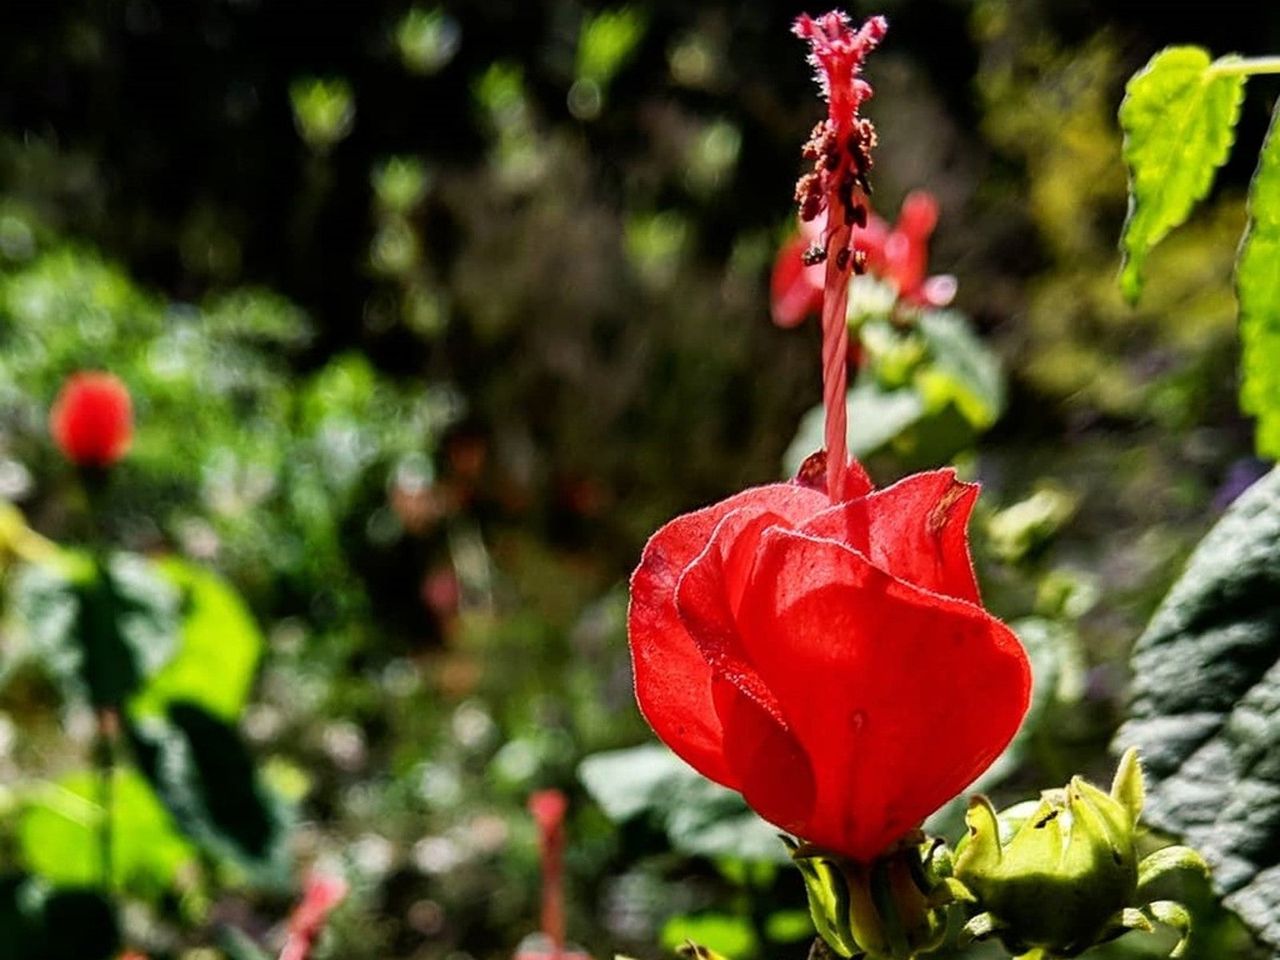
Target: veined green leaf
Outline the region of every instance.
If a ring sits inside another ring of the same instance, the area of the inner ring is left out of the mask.
[[[1120,244],[1124,258],[1120,284],[1129,301],[1136,301],[1141,291],[1141,273],[1146,255],[1167,234],[1186,220],[1195,204],[1208,193],[1217,169],[1224,163],[1231,148],[1244,91],[1245,75],[1215,72],[1209,54],[1200,47],[1184,46],[1165,48],[1129,81],[1118,115],[1124,134],[1123,156],[1130,176],[1130,202]]]
[[[1240,400],[1242,409],[1258,419],[1256,445],[1261,455],[1280,459],[1280,330],[1280,103],[1276,110],[1250,189],[1248,226],[1240,251],[1236,274],[1242,345],[1242,378]]]
[[[1143,818],[1149,825],[1183,838],[1213,866],[1213,884],[1236,913],[1272,948],[1280,948],[1280,881],[1275,852],[1280,846],[1280,672],[1280,469],[1275,469],[1242,494],[1201,543],[1134,648],[1131,715],[1118,734],[1118,746],[1141,748],[1148,792]]]

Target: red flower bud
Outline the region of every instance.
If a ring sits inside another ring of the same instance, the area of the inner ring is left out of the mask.
[[[330,914],[345,898],[348,892],[347,882],[341,876],[313,874],[306,882],[302,901],[298,905],[288,919],[288,936],[278,960],[307,960],[322,932]]]
[[[563,948],[565,936],[563,896],[563,853],[565,838],[563,822],[567,807],[567,798],[560,790],[549,789],[534,792],[529,798],[528,807],[538,828],[542,881],[542,910],[541,914],[542,932],[557,952]]]
[[[632,579],[628,626],[638,703],[659,737],[702,774],[739,792],[765,819],[819,847],[860,860],[875,858],[978,777],[1012,739],[1028,706],[1030,674],[1026,656],[1014,633],[982,608],[968,552],[967,523],[978,488],[958,481],[950,469],[923,473],[876,492],[853,463],[846,478],[847,500],[835,503],[823,491],[793,483],[753,488],[669,523],[652,536]]]
[[[67,458],[81,466],[107,467],[119,460],[127,450],[132,436],[132,406],[130,396],[124,384],[112,374],[96,372],[85,372],[71,375],[54,403],[50,416],[50,429],[55,442]]]

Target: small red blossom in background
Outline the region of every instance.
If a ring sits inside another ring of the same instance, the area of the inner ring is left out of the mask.
[[[564,822],[568,801],[563,792],[553,789],[535,791],[529,798],[528,808],[533,817],[538,830],[542,883],[541,932],[524,938],[517,948],[514,960],[591,960],[589,955],[574,947],[566,946],[563,895],[563,853],[565,842]]]
[[[314,873],[305,884],[303,898],[288,919],[288,933],[286,941],[278,960],[307,960],[322,932],[330,914],[345,898],[348,892],[347,882],[340,876]]]
[[[866,226],[853,231],[852,247],[864,257],[867,273],[892,284],[901,300],[914,306],[938,308],[949,304],[956,294],[956,281],[952,275],[928,276],[928,242],[936,226],[938,213],[936,198],[926,191],[918,190],[908,195],[903,202],[897,222],[891,226],[876,214],[869,212]],[[771,314],[776,325],[786,328],[794,327],[821,310],[826,272],[821,265],[807,266],[804,261],[806,252],[821,236],[823,217],[810,222],[801,222],[799,235],[783,246],[775,261],[771,277]]]
[[[848,252],[856,223],[874,139],[856,111],[871,90],[858,76],[863,55],[883,37],[887,23],[875,17],[856,32],[841,13],[797,20],[796,33],[808,40],[828,98],[829,114],[806,148],[818,164],[797,192],[803,220],[813,225],[824,210],[823,365],[826,449],[808,458],[795,482],[760,486],[669,522],[650,538],[631,581],[628,629],[638,704],[658,736],[702,774],[739,792],[762,817],[817,847],[861,861],[874,860],[977,778],[1012,740],[1029,705],[1029,660],[1013,632],[983,608],[968,551],[967,525],[978,490],[947,469],[921,473],[880,491],[846,452],[847,300],[849,275],[868,259]],[[928,235],[928,209],[909,210],[908,229]]]
[[[128,449],[132,436],[133,424],[132,405],[129,393],[124,384],[112,374],[100,372],[75,373],[68,379],[52,407],[50,418],[50,430],[56,444],[68,459],[80,466],[95,467],[108,467],[120,459]]]

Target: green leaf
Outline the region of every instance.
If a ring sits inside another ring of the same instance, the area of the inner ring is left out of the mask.
[[[248,698],[264,643],[263,638],[245,603],[231,585],[217,575],[174,557],[158,561],[155,568],[180,591],[182,615],[179,650],[164,668],[151,679],[131,706],[137,714],[161,714],[168,703],[184,700],[198,704],[224,720],[233,721],[240,715]]]
[[[861,332],[869,359],[847,396],[850,454],[861,459],[888,447],[914,464],[944,462],[971,442],[976,432],[990,428],[1004,407],[1004,384],[999,359],[972,330],[966,317],[955,311],[927,311],[918,317],[915,334],[904,340],[902,333],[884,324],[868,324]],[[793,475],[807,457],[824,446],[825,412],[819,405],[806,413],[783,461],[788,475]]]
[[[925,411],[924,401],[911,386],[887,391],[872,379],[860,379],[848,393],[847,407],[850,430],[849,446],[851,455],[862,458],[878,450],[921,419]],[[788,476],[793,476],[807,457],[824,446],[824,428],[825,412],[820,405],[808,411],[802,419],[796,435],[784,456],[784,468]]]
[[[621,823],[643,815],[666,833],[673,847],[687,854],[712,858],[725,857],[786,863],[790,859],[778,836],[779,830],[752,813],[739,794],[708,781],[663,746],[648,744],[637,747],[597,753],[583,760],[577,772],[586,789],[611,819]]]
[[[282,802],[263,785],[251,757],[235,728],[199,704],[182,701],[168,704],[165,719],[151,717],[127,726],[128,737],[141,769],[184,834],[210,853],[224,858],[246,870],[255,879],[267,885],[282,882],[288,870],[284,845],[287,818]]]
[[[998,358],[974,332],[966,318],[956,311],[928,311],[919,316],[918,327],[926,344],[932,362],[919,369],[916,374],[917,388],[930,411],[937,412],[952,403],[975,430],[985,430],[993,425],[1004,408],[1004,383]]]
[[[1241,248],[1236,273],[1242,345],[1241,408],[1258,419],[1256,446],[1262,455],[1275,459],[1280,458],[1280,368],[1276,361],[1280,354],[1280,243],[1280,106],[1278,102],[1250,189],[1249,204],[1249,222]]]
[[[576,68],[577,78],[593,81],[603,87],[607,85],[633,52],[643,37],[646,25],[644,14],[635,8],[624,7],[614,10],[605,10],[595,14],[588,14],[584,19],[579,37]]]
[[[100,840],[104,811],[102,784],[98,775],[87,771],[73,774],[34,793],[19,820],[18,837],[24,863],[31,872],[58,886],[91,886],[100,885],[104,878]],[[144,779],[133,768],[116,767],[110,795],[112,854],[112,887],[140,897],[157,898],[170,890],[180,869],[194,858],[194,849],[176,833],[173,822]]]
[[[0,942],[5,960],[109,960],[120,949],[121,939],[114,908],[104,897],[93,891],[73,888],[53,889],[33,878],[19,875],[0,877]]]
[[[814,927],[811,916],[808,910],[789,909],[776,911],[767,916],[765,928],[768,939],[780,943],[793,943],[811,938],[814,934]]]
[[[1141,291],[1143,262],[1151,249],[1173,229],[1186,220],[1195,204],[1209,192],[1216,170],[1225,162],[1231,147],[1243,97],[1245,75],[1214,72],[1209,54],[1200,47],[1182,46],[1163,49],[1128,82],[1118,116],[1124,133],[1123,157],[1129,169],[1130,203],[1120,242],[1124,258],[1120,283],[1127,299],[1136,301]],[[1223,63],[1237,59],[1230,57],[1217,61]]]
[[[71,555],[64,562],[27,566],[14,584],[13,605],[16,617],[23,626],[33,654],[43,662],[71,699],[87,697],[94,706],[117,706],[125,702],[147,678],[155,674],[172,656],[178,631],[178,594],[144,557],[120,552],[109,558],[104,570],[97,571],[82,557]]]
[[[675,950],[689,941],[736,960],[757,955],[759,947],[758,940],[747,917],[717,913],[706,913],[694,915],[676,915],[664,924],[661,934],[661,945],[668,950]]]
[[[1132,663],[1134,675],[1131,715],[1117,736],[1120,747],[1136,746],[1142,751],[1148,789],[1144,821],[1183,838],[1212,864],[1214,882],[1226,901],[1271,947],[1280,948],[1280,874],[1275,865],[1280,842],[1280,605],[1280,472],[1277,468],[1243,494],[1205,538],[1135,646]]]

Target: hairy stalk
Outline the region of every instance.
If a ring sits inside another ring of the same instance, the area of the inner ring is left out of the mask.
[[[1280,74],[1280,56],[1252,58],[1221,58],[1213,62],[1207,72],[1212,76]]]

